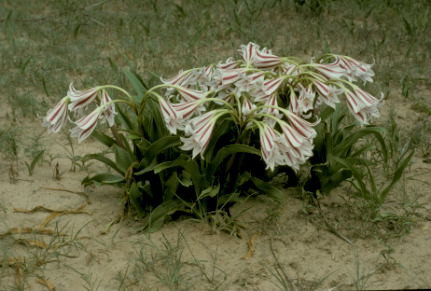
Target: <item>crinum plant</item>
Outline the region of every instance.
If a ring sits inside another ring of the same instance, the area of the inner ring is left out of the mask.
[[[325,107],[334,108],[343,98],[349,110],[362,126],[368,124],[371,118],[379,115],[377,107],[381,101],[359,87],[357,81],[371,82],[374,75],[371,66],[346,56],[327,54],[310,63],[303,62],[293,57],[279,57],[253,43],[241,46],[239,59],[230,58],[223,62],[182,71],[170,79],[161,79],[161,84],[148,89],[136,75],[128,74],[137,92],[136,97],[121,88],[112,85],[100,86],[83,91],[77,90],[71,85],[67,94],[45,117],[44,123],[51,132],[58,132],[68,119],[76,118],[71,134],[81,142],[91,135],[101,120],[111,128],[112,135],[96,132],[95,137],[110,148],[115,154],[115,162],[100,153],[87,156],[102,161],[118,174],[105,173],[85,178],[84,184],[95,182],[120,185],[125,188],[126,203],[147,217],[148,224],[159,225],[169,215],[180,212],[188,213],[203,218],[227,209],[245,193],[280,193],[277,188],[268,183],[272,172],[277,166],[286,166],[296,172],[313,156],[314,140],[317,134],[315,127],[321,122],[320,116]],[[115,99],[110,98],[113,89],[123,95]]]

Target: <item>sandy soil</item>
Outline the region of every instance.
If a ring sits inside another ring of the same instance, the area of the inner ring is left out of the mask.
[[[118,222],[122,212],[121,189],[106,186],[84,190],[79,181],[88,173],[84,171],[69,172],[70,162],[63,158],[56,158],[51,166],[45,164],[37,167],[33,176],[28,176],[24,167],[20,168],[19,180],[15,184],[11,184],[7,171],[1,171],[0,178],[0,234],[1,264],[11,266],[0,271],[0,290],[11,290],[13,286],[23,286],[25,290],[93,290],[168,290],[168,286],[181,290],[277,290],[276,268],[281,267],[298,291],[314,287],[318,290],[341,290],[358,288],[379,289],[431,288],[431,241],[430,190],[431,166],[417,155],[407,175],[406,184],[408,196],[406,201],[417,202],[423,206],[416,211],[423,216],[414,220],[410,233],[400,238],[382,239],[378,236],[363,238],[358,234],[359,228],[352,227],[356,222],[346,217],[347,203],[342,199],[350,190],[347,186],[341,187],[330,197],[322,201],[322,209],[328,220],[351,244],[330,231],[318,213],[306,213],[303,201],[297,199],[292,191],[286,191],[286,200],[279,206],[270,201],[258,198],[235,208],[233,213],[240,213],[242,209],[252,207],[237,219],[242,227],[239,238],[215,230],[207,224],[188,220],[169,223],[155,233],[142,233],[140,223],[131,218]],[[65,157],[65,149],[58,143],[62,136],[48,136],[45,140],[49,152]],[[41,208],[32,213],[21,213],[16,210],[30,210],[39,206],[57,211],[76,210],[77,214],[52,214]],[[101,148],[94,142],[90,141],[76,148],[87,153],[94,152]],[[53,179],[53,167],[58,161],[61,179]],[[35,230],[45,221],[43,228],[54,232],[40,235]],[[19,229],[32,228],[34,233],[18,234]],[[92,165],[89,172],[97,171],[102,166]],[[399,202],[396,192],[393,199]],[[1,169],[8,169],[3,163]]]

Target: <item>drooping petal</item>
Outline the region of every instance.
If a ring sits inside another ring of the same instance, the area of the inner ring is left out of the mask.
[[[280,77],[275,79],[265,80],[263,83],[263,91],[268,95],[270,95],[277,91],[284,79],[285,78]]]
[[[324,83],[317,80],[314,80],[313,82],[322,99],[325,104],[333,108],[335,108],[337,103],[339,103],[339,100],[338,95],[342,94],[343,92],[344,91],[333,86],[327,85]]]
[[[342,77],[346,77],[346,71],[342,68],[336,65],[330,64],[313,64],[313,67],[325,77],[328,79],[341,79]]]
[[[347,105],[349,110],[356,119],[362,124],[368,124],[369,117],[378,117],[380,114],[378,108],[379,104],[381,101],[368,93],[359,88],[355,88],[353,92],[349,90],[344,91],[347,101]]]
[[[238,62],[231,57],[230,57],[223,63],[219,63],[217,66],[217,68],[224,70],[237,68],[238,66]]]
[[[183,119],[188,119],[195,111],[201,103],[200,104],[199,100],[195,100],[195,101],[188,102],[176,104],[172,104],[172,109],[175,110],[177,116]]]
[[[74,122],[76,125],[78,127],[84,130],[89,128],[96,124],[101,114],[103,113],[104,109],[103,107],[96,107],[98,108],[94,109],[91,113],[86,116],[81,117],[80,119]]]
[[[74,111],[87,106],[93,102],[96,98],[100,89],[101,88],[97,87],[85,90],[78,90],[74,88],[73,83],[71,83],[69,87],[69,92],[68,90],[67,95],[70,99],[70,103],[68,106],[69,110]]]
[[[319,120],[314,123],[311,123],[305,120],[293,113],[288,113],[290,114],[286,114],[286,116],[289,122],[292,126],[299,134],[308,139],[311,139],[315,137],[317,133],[316,132],[313,127],[314,126],[316,125],[321,121]]]
[[[368,93],[357,87],[356,87],[353,92],[349,90],[347,90],[344,92],[348,103],[353,111],[356,113],[362,111],[364,108],[373,107],[377,106],[379,102],[380,101]]]
[[[279,123],[283,133],[287,140],[289,145],[293,147],[298,147],[302,145],[306,137],[301,134],[294,128],[287,123],[285,122],[281,122]]]
[[[186,134],[190,136],[186,137],[182,137],[181,140],[183,144],[180,148],[184,150],[192,150],[192,158],[195,158],[199,153],[203,159],[203,154],[208,145],[217,120],[219,116],[216,111],[211,111],[199,116],[195,117],[189,121],[185,131]]]
[[[108,123],[109,127],[112,127],[114,125],[115,121],[115,115],[117,114],[115,105],[112,101],[111,97],[108,94],[106,90],[103,90],[102,92],[101,101],[101,105],[105,108],[104,110],[104,114]]]
[[[61,128],[63,126],[67,119],[68,114],[68,110],[67,109],[69,101],[69,97],[66,96],[59,101],[54,108],[49,110],[43,120],[43,126],[48,128],[48,131],[55,133],[57,133]]]
[[[180,94],[187,102],[192,101],[199,100],[205,98],[206,94],[206,93],[191,89],[183,87],[179,87],[178,90]]]
[[[185,84],[187,80],[190,76],[192,72],[193,71],[185,71],[185,72],[181,70],[178,74],[171,78],[167,79],[160,78],[163,83],[172,85],[181,86],[185,85]]]
[[[166,126],[170,133],[175,134],[177,133],[177,129],[180,127],[179,116],[176,111],[172,106],[172,104],[168,101],[164,100],[163,98],[159,98],[159,103],[161,112]]]
[[[261,49],[263,50],[256,50],[255,53],[253,64],[256,68],[265,69],[270,69],[275,67],[279,65],[282,61],[280,57],[274,55],[267,50],[265,49]]]
[[[248,98],[244,98],[241,107],[241,111],[244,116],[246,116],[250,114],[250,112],[256,108],[256,105],[251,102]]]
[[[227,70],[220,70],[222,87],[233,83],[238,80],[241,76],[244,70],[242,69],[231,69]]]
[[[71,131],[71,137],[74,137],[78,139],[78,143],[80,143],[90,136],[92,132],[93,132],[97,125],[97,122],[95,122],[88,127],[89,128],[83,129],[78,126],[74,127]]]

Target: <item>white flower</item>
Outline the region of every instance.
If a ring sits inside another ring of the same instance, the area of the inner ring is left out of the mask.
[[[78,120],[74,122],[77,125],[71,131],[71,136],[74,137],[78,138],[78,143],[80,143],[88,137],[89,137],[96,127],[97,126],[97,122],[101,115],[106,109],[107,108],[102,107],[98,107],[86,116],[84,116]]]
[[[318,91],[321,98],[318,99],[319,102],[322,101],[327,105],[335,109],[336,105],[336,104],[340,102],[338,96],[344,92],[342,89],[337,88],[333,86],[327,85],[324,83],[317,80],[314,80],[313,82]]]
[[[221,110],[213,110],[215,111],[210,111],[200,116],[198,116],[190,120],[188,124],[186,125],[185,132],[188,137],[180,137],[183,144],[180,148],[187,151],[192,149],[192,158],[194,158],[200,154],[203,159],[203,154],[209,143],[211,135],[213,131],[215,124],[217,120],[221,115]]]
[[[101,106],[105,108],[104,113],[107,122],[109,126],[110,127],[112,127],[114,125],[115,121],[115,115],[117,114],[116,110],[115,105],[105,89],[102,92],[101,102]]]
[[[95,87],[90,89],[84,90],[78,90],[74,88],[73,84],[72,82],[69,86],[69,92],[68,90],[67,95],[70,99],[70,103],[67,108],[71,111],[75,111],[79,109],[84,108],[90,104],[96,99],[98,92],[100,89],[100,87]]]
[[[68,113],[67,107],[70,100],[67,96],[63,98],[56,105],[54,108],[49,110],[43,120],[43,126],[48,128],[49,132],[57,133],[61,128],[63,126],[67,119]]]
[[[347,105],[350,111],[353,115],[360,123],[364,125],[368,124],[370,117],[379,117],[380,114],[377,108],[381,100],[374,97],[370,94],[364,91],[358,87],[354,87],[353,92],[349,90],[345,90],[345,95],[347,99]]]

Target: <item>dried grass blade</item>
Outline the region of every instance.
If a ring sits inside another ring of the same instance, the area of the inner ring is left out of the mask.
[[[17,239],[16,242],[17,242],[24,245],[28,247],[37,247],[43,249],[49,248],[48,247],[48,246],[45,242],[38,240],[33,240],[21,239]]]
[[[43,278],[39,277],[41,278],[37,278],[36,281],[39,284],[45,287],[50,291],[55,291],[56,289],[52,283],[47,280],[48,279]]]
[[[255,251],[255,249],[254,242],[258,235],[257,234],[253,234],[249,239],[247,242],[247,245],[248,249],[247,254],[242,257],[242,259],[246,259],[250,258],[254,255]]]
[[[22,213],[26,213],[43,212],[57,213],[66,214],[89,214],[89,213],[85,211],[81,211],[86,207],[87,204],[84,203],[77,208],[68,210],[69,209],[61,210],[54,210],[40,205],[33,208],[29,210],[28,209],[14,208],[14,212]]]
[[[59,212],[54,212],[50,214],[38,225],[38,228],[45,228],[49,223],[50,222],[57,217],[63,214]]]

